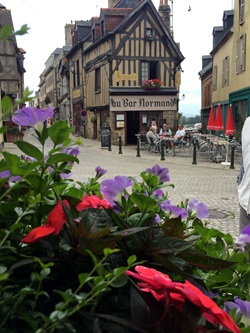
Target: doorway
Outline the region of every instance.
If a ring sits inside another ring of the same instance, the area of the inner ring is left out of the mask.
[[[138,133],[139,133],[140,129],[140,116],[139,118],[140,112],[138,111],[127,111],[126,114],[126,125],[127,141],[127,145],[137,144],[137,137],[134,135]]]

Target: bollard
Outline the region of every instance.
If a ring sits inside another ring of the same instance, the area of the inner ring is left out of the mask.
[[[137,153],[136,157],[141,157],[140,154],[140,137],[141,136],[137,135]]]
[[[234,164],[235,149],[235,147],[236,146],[232,145],[231,150],[231,163],[229,169],[235,169]]]
[[[165,147],[164,142],[165,141],[161,140],[161,160],[165,160],[164,151]]]
[[[111,133],[109,133],[108,136],[108,141],[109,147],[108,151],[112,151],[111,146]]]
[[[121,136],[119,136],[119,153],[117,154],[122,154],[122,145]]]
[[[197,146],[196,137],[193,141],[193,160],[192,164],[196,165],[197,164],[196,157],[196,152]]]

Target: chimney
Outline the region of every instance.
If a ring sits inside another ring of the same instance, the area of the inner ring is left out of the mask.
[[[173,36],[173,33],[170,21],[170,16],[171,10],[169,5],[168,4],[168,0],[160,0],[159,8],[158,10],[159,14],[165,25],[171,33]]]

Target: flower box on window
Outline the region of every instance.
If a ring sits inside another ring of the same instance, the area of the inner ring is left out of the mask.
[[[142,87],[146,90],[156,90],[160,88],[163,83],[164,82],[162,82],[158,79],[149,79],[151,80],[147,80],[144,82]]]

